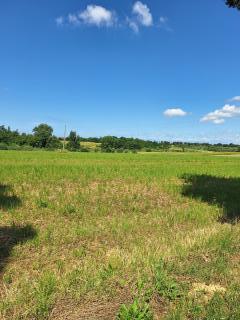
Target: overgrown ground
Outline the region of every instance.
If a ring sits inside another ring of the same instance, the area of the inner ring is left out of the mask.
[[[240,216],[240,157],[219,157],[209,154],[163,154],[114,154],[34,152],[24,152],[2,151],[0,155],[0,319],[67,319],[71,320],[124,319],[240,319],[240,244],[240,228],[237,222]]]

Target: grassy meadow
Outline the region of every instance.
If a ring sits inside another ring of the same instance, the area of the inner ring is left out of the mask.
[[[240,319],[240,226],[238,222],[240,215],[240,157],[205,153],[174,153],[118,154],[0,151],[0,320],[47,319],[90,320],[179,319]]]

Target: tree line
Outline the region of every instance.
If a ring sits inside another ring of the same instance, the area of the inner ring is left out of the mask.
[[[11,128],[3,125],[0,126],[0,150],[32,150],[36,149],[49,150],[55,150],[66,149],[69,151],[75,151],[86,152],[92,150],[106,152],[131,152],[144,151],[148,152],[155,151],[196,151],[200,150],[213,151],[240,152],[240,145],[234,144],[220,144],[201,143],[181,142],[157,141],[145,140],[136,138],[118,137],[113,136],[95,137],[84,138],[79,136],[75,131],[71,131],[69,135],[65,138],[53,135],[53,128],[47,124],[41,124],[33,128],[32,133],[21,133],[17,130],[11,130]],[[95,147],[91,149],[85,146],[87,142],[95,143]]]
[[[47,124],[41,124],[33,128],[32,133],[21,133],[17,130],[11,130],[11,128],[3,125],[0,126],[0,149],[16,149],[16,150],[20,149],[27,150],[38,149],[42,149],[55,150],[64,148],[63,142],[63,138],[53,135],[53,128]],[[71,151],[77,150],[75,151],[80,150],[80,137],[72,130],[67,138],[68,142],[65,148]]]

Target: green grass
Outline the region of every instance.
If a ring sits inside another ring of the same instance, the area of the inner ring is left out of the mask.
[[[239,301],[240,297],[240,230],[238,221],[240,216],[240,158],[232,156],[216,156],[210,153],[171,153],[121,154],[0,151],[0,320],[20,319],[122,319],[240,319]]]

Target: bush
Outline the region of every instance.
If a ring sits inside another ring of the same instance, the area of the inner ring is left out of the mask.
[[[16,144],[11,144],[13,145],[10,145],[6,148],[9,150],[21,150],[21,147],[20,146]]]
[[[58,138],[54,136],[53,136],[51,137],[50,137],[46,145],[46,148],[49,150],[53,150],[60,149],[62,148],[62,144]]]
[[[124,149],[120,148],[121,149],[117,149],[117,153],[123,153],[124,151]]]
[[[21,150],[26,151],[32,151],[34,148],[32,146],[28,145],[23,145],[21,148]]]
[[[81,146],[80,145],[80,138],[75,131],[71,131],[68,138],[68,142],[66,146],[66,149],[70,151],[80,151]]]
[[[7,144],[3,143],[0,143],[0,150],[8,150],[8,148]]]

